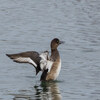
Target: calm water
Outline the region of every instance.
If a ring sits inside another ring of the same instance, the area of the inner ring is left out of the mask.
[[[0,0],[0,100],[100,100],[100,0]],[[40,52],[44,50],[50,50],[49,45],[50,41],[56,37],[57,37],[65,41],[65,44],[60,46],[59,49],[62,60],[62,69],[58,78],[57,81],[53,82],[45,83],[41,83],[39,80],[41,73],[35,78],[35,71],[32,65],[26,64],[18,64],[13,62],[9,58],[4,55],[7,53],[16,53],[25,51],[34,50]]]

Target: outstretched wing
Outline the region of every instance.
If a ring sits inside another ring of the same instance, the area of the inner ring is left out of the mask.
[[[41,72],[40,63],[41,58],[38,52],[34,51],[26,51],[28,52],[24,52],[16,54],[5,54],[15,62],[20,63],[27,63],[31,64],[35,67],[36,71],[36,73],[37,75],[40,70]]]

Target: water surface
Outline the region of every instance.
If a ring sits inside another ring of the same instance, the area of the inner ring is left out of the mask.
[[[0,100],[57,100],[100,100],[100,1],[98,0],[40,0],[19,0],[21,1],[15,0],[0,0]],[[4,54],[9,53],[16,53],[26,51],[34,50],[40,52],[46,50],[50,50],[50,42],[55,36],[65,41],[65,44],[60,46],[59,49],[62,61],[62,69],[58,78],[56,82],[45,83],[41,83],[39,80],[41,73],[35,78],[35,71],[32,65],[26,64],[18,64],[13,62]]]

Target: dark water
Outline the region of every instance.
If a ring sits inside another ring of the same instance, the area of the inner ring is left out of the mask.
[[[100,100],[100,1],[98,0],[0,0],[0,100]],[[59,47],[59,49],[62,61],[62,69],[58,78],[56,82],[42,83],[39,80],[40,74],[35,78],[35,70],[31,65],[27,64],[18,64],[13,62],[4,55],[7,53],[16,53],[24,51],[35,50],[39,52],[46,50],[50,51],[49,44],[51,40],[56,37],[57,37],[65,41],[65,44]]]

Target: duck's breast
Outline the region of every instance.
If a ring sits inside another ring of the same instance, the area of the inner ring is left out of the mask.
[[[60,59],[56,61],[52,64],[51,70],[50,68],[50,72],[48,72],[46,79],[47,80],[55,80],[59,75],[61,68],[61,59]]]

